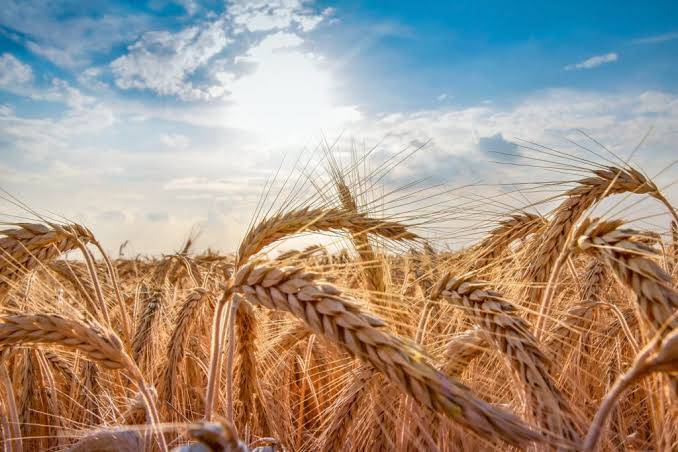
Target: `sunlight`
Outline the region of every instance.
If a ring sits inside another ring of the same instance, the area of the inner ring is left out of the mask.
[[[265,141],[274,141],[279,144],[295,142],[311,133],[341,128],[345,123],[360,119],[360,112],[353,107],[345,107],[337,106],[339,102],[333,94],[333,81],[330,73],[319,66],[321,62],[307,54],[294,51],[282,53],[269,54],[259,62],[255,72],[236,81],[232,85],[230,99],[236,104],[228,111],[228,121],[235,126],[262,134]]]

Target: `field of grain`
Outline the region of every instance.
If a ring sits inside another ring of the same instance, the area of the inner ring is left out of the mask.
[[[484,219],[482,233],[465,247],[448,247],[427,233],[438,219],[472,214],[475,208],[460,199],[457,211],[420,204],[426,193],[409,190],[381,193],[379,172],[364,174],[330,160],[325,182],[311,182],[299,175],[286,179],[286,190],[266,189],[236,252],[228,254],[197,250],[190,238],[178,252],[152,257],[108,256],[87,225],[71,224],[24,209],[33,221],[7,221],[0,240],[0,414],[3,449],[10,452],[41,450],[323,451],[346,450],[677,450],[678,293],[675,288],[678,258],[678,231],[671,203],[644,173],[627,165],[590,164],[576,181],[551,185],[550,209],[507,209]],[[591,217],[591,208],[614,197],[642,199],[662,208],[664,230],[638,230],[627,227],[623,216]],[[278,246],[301,234],[306,242],[298,251]],[[451,191],[436,196],[454,198]]]

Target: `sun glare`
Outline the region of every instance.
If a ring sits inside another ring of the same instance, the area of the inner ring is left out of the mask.
[[[321,61],[301,52],[287,52],[269,55],[258,64],[255,72],[236,81],[232,86],[232,94],[230,98],[234,103],[234,107],[229,110],[229,119],[235,126],[263,134],[266,141],[275,140],[279,145],[282,140],[289,142],[306,135],[311,131],[339,128],[346,122],[359,119],[361,114],[354,108],[338,106],[340,101],[333,94],[333,80],[330,73],[321,66]]]

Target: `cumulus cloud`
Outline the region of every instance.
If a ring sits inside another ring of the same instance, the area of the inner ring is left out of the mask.
[[[645,162],[650,173],[672,160],[678,126],[678,96],[667,92],[650,91],[638,93],[608,94],[568,89],[554,89],[527,96],[517,104],[507,107],[483,104],[466,108],[445,107],[437,109],[387,115],[376,121],[367,121],[353,133],[359,137],[382,143],[382,148],[396,152],[407,146],[412,149],[418,143],[429,142],[424,151],[397,169],[395,176],[405,175],[420,178],[428,177],[436,181],[449,180],[459,183],[473,182],[475,174],[468,170],[452,172],[452,168],[470,168],[481,169],[492,165],[493,171],[480,171],[486,178],[493,177],[497,165],[487,162],[491,160],[513,161],[519,158],[528,158],[525,151],[505,137],[516,137],[544,144],[570,145],[564,138],[583,139],[577,130],[584,130],[620,155],[626,155],[652,129],[651,135],[644,146],[651,147],[654,158]],[[496,155],[493,151],[516,155],[517,157]]]
[[[97,67],[90,67],[81,72],[77,77],[78,83],[85,87],[95,91],[100,91],[108,88],[108,83],[102,82],[99,78],[103,72],[101,68]]]
[[[287,32],[277,32],[272,34],[268,35],[257,44],[251,47],[244,56],[236,57],[236,61],[243,60],[257,61],[273,54],[276,50],[293,48],[301,45],[304,41],[301,37],[296,34]]]
[[[103,105],[92,97],[86,95],[66,81],[53,77],[51,84],[44,88],[26,85],[21,93],[31,99],[63,104],[66,108],[62,114],[56,117],[26,117],[19,115],[10,108],[4,112],[3,119],[0,123],[0,136],[9,144],[4,152],[21,151],[28,160],[44,159],[48,154],[54,156],[71,148],[71,142],[80,138],[95,135],[110,127],[115,122],[115,115],[111,109]],[[68,174],[60,170],[59,175]]]
[[[188,77],[226,47],[231,40],[226,35],[225,29],[226,25],[223,20],[218,20],[201,26],[192,26],[175,33],[164,31],[145,32],[140,39],[128,48],[129,52],[113,61],[111,67],[115,76],[115,84],[122,89],[148,89],[162,95],[175,95],[187,100],[204,99],[210,96],[206,88],[194,86]]]
[[[0,88],[7,89],[12,89],[22,85],[24,85],[32,81],[34,76],[31,67],[23,63],[11,54],[9,53],[5,53],[0,56]]]
[[[236,32],[248,31],[253,32],[260,32],[284,29],[297,25],[301,31],[306,32],[313,30],[328,15],[332,13],[331,9],[324,10],[322,14],[317,14],[303,5],[310,2],[303,0],[233,0],[228,5],[228,13],[234,23]]]
[[[565,70],[572,70],[591,69],[605,64],[614,62],[618,60],[618,54],[613,52],[608,54],[594,56],[578,63],[565,66]]]
[[[213,142],[217,132],[226,130],[230,124],[213,122],[205,129],[193,129],[190,134],[196,151],[190,153],[167,147],[158,159],[158,136],[144,149],[110,150],[109,138],[113,129],[97,130],[97,126],[108,121],[100,105],[83,103],[83,110],[57,120],[20,117],[9,109],[1,109],[0,134],[3,138],[3,160],[0,173],[5,188],[34,197],[42,207],[76,218],[76,208],[94,212],[126,211],[123,228],[119,227],[122,217],[110,215],[108,220],[93,215],[82,219],[103,239],[115,247],[125,237],[136,237],[142,252],[172,250],[193,224],[213,221],[213,228],[205,228],[204,245],[213,244],[227,250],[233,249],[251,215],[266,176],[280,164],[282,151],[272,143],[267,154],[248,153],[249,135],[245,144],[232,136],[225,136],[211,149],[203,149],[200,140],[200,130]],[[577,90],[551,90],[533,94],[512,105],[484,104],[462,108],[448,103],[436,109],[394,113],[378,118],[369,116],[346,130],[345,136],[358,138],[369,146],[377,143],[385,159],[407,146],[412,149],[428,142],[424,149],[397,167],[386,182],[401,185],[407,179],[427,179],[427,183],[445,182],[455,185],[480,182],[501,182],[547,180],[537,170],[490,164],[488,160],[497,160],[494,151],[517,154],[513,136],[548,145],[568,145],[564,138],[576,138],[575,129],[581,128],[623,156],[627,155],[651,127],[654,131],[636,156],[641,167],[652,175],[674,159],[676,134],[678,127],[678,97],[674,93],[654,91],[609,94]],[[195,109],[189,115],[162,119],[183,124],[182,128],[195,127]],[[28,149],[58,150],[38,160],[49,164],[37,168]],[[73,186],[90,184],[94,189],[74,192]],[[288,148],[293,155],[308,139]],[[530,159],[530,154],[521,148],[519,159]],[[163,221],[164,212],[168,218],[159,230],[155,221]],[[32,167],[33,175],[26,175],[20,169]],[[175,131],[166,138],[182,141]],[[88,148],[82,144],[82,136],[87,137]],[[118,223],[112,227],[109,220],[115,217]],[[101,199],[107,199],[106,207],[101,206]],[[190,105],[197,110],[202,104]]]
[[[478,151],[489,156],[490,156],[505,160],[516,160],[520,157],[519,153],[519,149],[516,144],[505,139],[500,132],[493,135],[478,138],[477,147]]]

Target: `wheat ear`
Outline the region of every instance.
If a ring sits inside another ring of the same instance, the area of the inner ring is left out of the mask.
[[[583,275],[583,287],[581,297],[582,302],[571,307],[550,333],[546,342],[547,347],[552,354],[552,360],[554,364],[557,362],[557,357],[561,356],[561,352],[570,348],[576,340],[586,332],[594,318],[595,309],[599,306],[600,296],[606,276],[606,266],[597,259],[593,259],[587,266]]]
[[[149,356],[149,350],[151,349],[153,341],[153,328],[161,306],[162,298],[162,291],[158,289],[151,289],[147,291],[143,300],[143,307],[132,342],[132,359],[141,365],[142,369],[146,369],[148,365]]]
[[[238,265],[242,265],[252,256],[270,244],[285,237],[302,232],[341,230],[347,231],[353,234],[375,234],[391,240],[414,240],[419,237],[408,230],[405,225],[391,220],[374,219],[358,212],[348,212],[342,209],[310,208],[305,208],[276,215],[261,222],[249,231],[238,250]]]
[[[34,437],[33,432],[35,425],[39,424],[35,419],[34,413],[38,413],[33,409],[32,405],[38,391],[37,383],[36,361],[33,349],[24,349],[22,353],[23,366],[21,367],[20,382],[20,388],[18,400],[19,419],[21,424],[23,437],[26,439],[26,445],[29,449],[33,447],[39,447],[38,442]]]
[[[468,388],[440,373],[428,363],[421,352],[382,328],[383,322],[365,313],[353,302],[344,297],[336,287],[317,282],[317,276],[297,268],[279,268],[272,266],[247,264],[240,269],[234,280],[233,290],[238,290],[253,304],[289,312],[305,322],[315,332],[324,335],[355,356],[367,362],[384,374],[405,393],[424,405],[447,416],[486,439],[502,439],[512,444],[521,445],[540,440],[540,436],[532,431],[514,415],[498,409],[474,397]]]
[[[85,241],[89,241],[93,238],[90,232],[81,226],[76,224],[63,226],[55,224],[16,223],[14,228],[0,231],[4,237],[0,239],[0,294],[9,289],[10,284],[26,272],[35,268],[41,263],[47,263],[57,258],[60,254],[78,248],[78,237]]]
[[[661,195],[657,187],[640,172],[632,168],[622,169],[613,167],[593,171],[594,176],[578,180],[578,186],[564,193],[567,198],[556,210],[554,217],[549,223],[543,233],[535,237],[526,253],[530,258],[530,264],[526,270],[525,280],[535,285],[530,289],[529,300],[536,303],[540,302],[543,294],[543,284],[547,282],[559,255],[563,250],[567,240],[576,223],[583,213],[603,198],[614,194],[625,193],[648,194],[658,199]]]
[[[55,315],[32,314],[0,316],[0,347],[15,345],[38,344],[55,344],[78,350],[94,361],[109,369],[116,370],[125,370],[133,379],[140,379],[141,375],[133,362],[124,352],[121,341],[114,333],[105,331],[95,324],[86,324],[75,320],[71,320]]]
[[[510,215],[507,219],[500,221],[498,226],[488,233],[487,237],[475,247],[478,253],[473,256],[477,259],[490,260],[494,259],[502,253],[511,243],[524,238],[542,229],[547,223],[543,216],[522,212],[521,213]]]
[[[541,350],[526,321],[518,316],[516,307],[490,288],[487,283],[463,277],[455,278],[448,274],[440,279],[431,292],[431,300],[443,298],[467,310],[467,314],[487,333],[494,344],[504,355],[519,380],[523,385],[533,417],[545,429],[574,444],[578,444],[579,436],[573,419],[574,415],[568,401],[556,387],[548,372],[549,362],[546,356]]]
[[[487,350],[487,338],[484,332],[480,328],[476,327],[467,331],[465,331],[452,337],[446,345],[445,358],[445,362],[441,370],[445,374],[452,377],[457,377],[464,371],[472,360]]]
[[[351,239],[360,256],[363,265],[362,270],[365,283],[367,290],[382,293],[386,291],[386,276],[382,264],[378,259],[370,242],[367,232],[359,232],[351,231]],[[357,203],[349,188],[339,174],[335,181],[341,204],[346,211],[356,214],[359,212]]]
[[[104,330],[94,323],[86,324],[75,320],[71,320],[55,315],[33,314],[0,316],[0,348],[8,346],[34,344],[39,345],[52,344],[78,350],[90,359],[109,369],[116,370],[123,370],[134,380],[145,397],[153,423],[156,428],[159,424],[159,420],[152,397],[137,366],[125,352],[122,342],[114,332]],[[166,452],[167,448],[164,437],[161,433],[157,432],[157,437],[162,451]]]
[[[251,306],[245,303],[241,303],[238,308],[236,321],[237,337],[237,354],[239,359],[236,363],[234,374],[234,384],[238,389],[238,394],[243,414],[244,424],[249,423],[255,411],[256,403],[258,402],[257,395],[259,393],[256,361],[257,359],[257,341],[256,318],[253,310]]]
[[[602,221],[587,219],[580,226],[576,234],[576,245],[578,249],[602,259],[610,268],[618,280],[636,295],[636,301],[644,318],[648,321],[654,331],[658,331],[667,323],[671,329],[678,328],[678,320],[674,314],[678,311],[678,292],[674,289],[671,279],[652,258],[658,256],[656,251],[634,239],[639,233],[629,229],[620,229],[622,221]]]
[[[165,367],[161,377],[160,390],[160,398],[167,403],[172,404],[177,372],[184,355],[187,342],[193,323],[200,308],[208,301],[210,294],[208,291],[202,288],[195,288],[186,297],[178,313],[175,326],[174,327],[169,342]]]
[[[253,256],[272,243],[288,236],[302,232],[342,230],[357,234],[363,233],[373,233],[392,240],[416,240],[418,236],[408,231],[404,224],[388,220],[377,220],[358,213],[347,212],[342,209],[304,208],[285,213],[281,213],[260,222],[256,226],[249,230],[239,247],[236,260],[236,269],[241,267]],[[213,325],[210,363],[206,393],[205,414],[206,420],[211,420],[213,406],[215,397],[217,377],[220,371],[218,359],[222,352],[222,330],[225,304],[229,301],[232,294],[230,289],[225,291],[215,310]],[[229,341],[228,357],[233,356],[232,348],[234,341]],[[227,384],[227,400],[231,399],[232,388]],[[232,407],[229,406],[227,411],[231,412]]]

